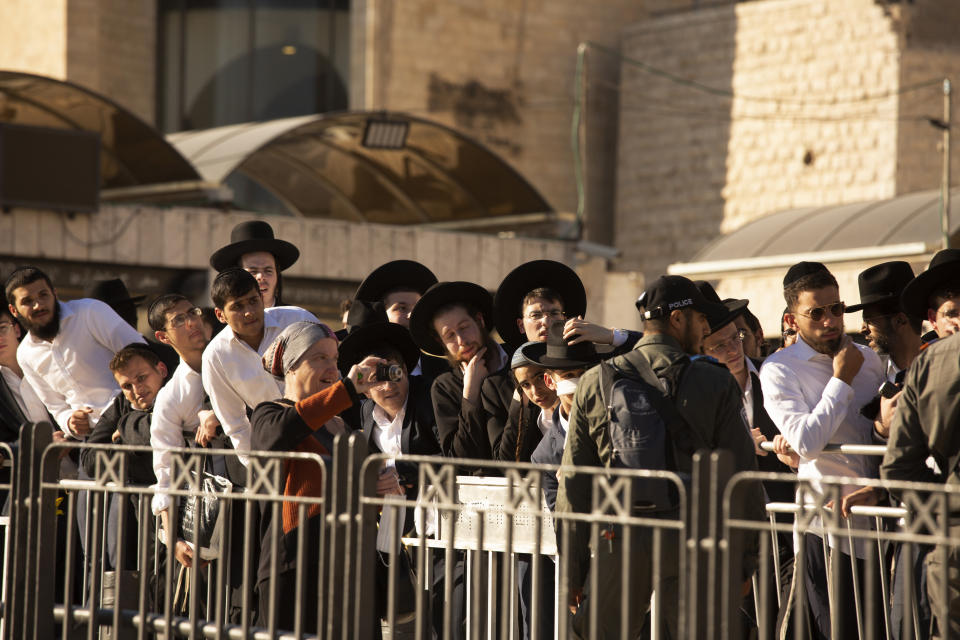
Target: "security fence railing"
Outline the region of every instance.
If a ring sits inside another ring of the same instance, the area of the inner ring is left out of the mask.
[[[937,587],[935,614],[946,620],[948,555],[960,545],[949,529],[951,487],[823,477],[816,484],[789,474],[735,473],[728,453],[698,454],[689,476],[653,471],[554,467],[432,457],[369,455],[361,436],[339,437],[330,458],[294,453],[250,453],[245,477],[230,485],[220,481],[210,462],[233,452],[192,449],[173,450],[169,494],[173,501],[164,527],[151,511],[155,488],[130,485],[127,479],[133,454],[149,448],[92,446],[95,472],[90,479],[59,478],[60,455],[80,445],[51,444],[49,427],[23,430],[12,485],[0,485],[14,495],[3,611],[4,638],[477,638],[742,638],[752,630],[759,638],[800,637],[808,629],[806,591],[791,587],[790,566],[803,567],[812,548],[794,542],[796,532],[818,536],[835,616],[833,637],[842,637],[842,623],[855,617],[859,638],[889,638],[895,620],[905,620],[903,638],[927,637],[919,583],[909,571],[899,591],[891,581],[892,557],[915,558],[917,548],[933,549],[941,562],[926,579]],[[853,506],[847,519],[838,507],[851,486],[897,489],[904,506]],[[798,502],[768,504],[766,521],[749,501],[759,484],[784,483],[797,490]],[[844,556],[835,549],[854,550],[852,609],[839,607],[848,594],[837,592]],[[574,474],[587,496],[561,497],[561,509],[553,510],[557,474]],[[656,485],[670,500],[658,507],[638,499]],[[384,483],[383,469],[397,466],[401,485]],[[193,543],[192,568],[182,568],[188,539]],[[892,607],[894,591],[904,596]]]

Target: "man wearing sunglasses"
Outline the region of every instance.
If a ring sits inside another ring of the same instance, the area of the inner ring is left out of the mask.
[[[819,479],[825,476],[844,476],[854,478],[877,478],[877,461],[869,457],[822,452],[828,444],[872,444],[873,421],[860,414],[860,408],[871,401],[885,378],[879,357],[869,348],[855,344],[844,332],[843,318],[845,307],[835,278],[821,263],[801,262],[789,269],[784,280],[784,295],[788,310],[784,320],[799,334],[796,343],[768,357],[759,372],[767,412],[794,451],[800,455],[798,477],[807,481],[812,492],[825,492]],[[796,570],[791,599],[797,598],[797,589],[803,588],[809,605],[810,625],[814,637],[831,637],[831,616],[838,618],[843,632],[839,637],[858,637],[853,581],[850,565],[850,554],[857,558],[858,574],[862,579],[867,550],[863,542],[856,542],[852,550],[847,541],[831,536],[828,542],[834,553],[842,553],[839,575],[833,575],[836,610],[830,609],[822,537],[806,531],[798,540],[804,546],[806,567]],[[841,504],[834,506],[847,518],[853,505],[875,505],[880,495],[871,488],[844,485],[841,489]],[[857,529],[869,529],[869,522],[855,522]],[[881,612],[879,601],[875,608],[865,607],[865,611]],[[811,522],[813,530],[821,525],[818,517]],[[803,498],[814,501],[808,492]],[[881,617],[876,624],[884,625]]]

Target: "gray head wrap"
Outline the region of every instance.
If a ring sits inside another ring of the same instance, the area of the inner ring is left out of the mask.
[[[275,339],[268,348],[262,358],[262,363],[265,370],[274,376],[282,379],[285,375],[300,359],[306,351],[318,341],[325,338],[329,338],[337,341],[336,335],[326,324],[303,321],[289,324]]]

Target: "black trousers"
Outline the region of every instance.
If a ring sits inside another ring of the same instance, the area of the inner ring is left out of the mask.
[[[805,566],[797,571],[803,571],[805,593],[808,604],[810,624],[809,629],[810,637],[819,640],[831,640],[832,619],[837,617],[840,633],[835,640],[855,640],[859,637],[854,590],[854,580],[850,556],[835,548],[831,553],[840,555],[838,566],[831,566],[830,583],[836,607],[832,611],[829,603],[828,574],[824,553],[824,542],[821,537],[807,533],[803,538]],[[866,563],[879,561],[871,559],[865,560],[856,559],[857,573],[857,583],[861,597],[862,616],[873,616],[874,628],[882,633],[884,626],[882,597],[879,583],[873,585],[874,600],[867,603],[868,593],[866,574]],[[867,622],[863,619],[863,629],[866,634]],[[874,573],[879,579],[879,570]]]

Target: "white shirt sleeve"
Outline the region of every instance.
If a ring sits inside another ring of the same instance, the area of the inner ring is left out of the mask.
[[[32,388],[40,402],[45,406],[56,422],[58,427],[69,437],[74,438],[67,426],[69,418],[73,410],[67,402],[65,395],[53,389],[39,373],[31,367],[28,359],[20,357],[24,350],[17,349],[18,363],[21,367],[24,379]]]
[[[170,449],[187,446],[182,433],[191,426],[183,423],[182,417],[197,413],[202,407],[202,388],[193,393],[180,393],[183,380],[172,380],[158,394],[154,407],[151,424],[150,441],[153,450],[153,466],[157,482],[154,486],[158,491],[152,499],[152,511],[156,515],[170,506],[170,496],[160,491],[170,487]],[[171,383],[178,383],[175,388]]]
[[[804,459],[815,459],[831,439],[846,417],[849,406],[854,397],[854,389],[838,378],[831,377],[823,391],[822,396],[815,406],[809,406],[803,397],[796,374],[780,363],[767,363],[761,368],[760,376],[764,397],[764,408],[792,447]]]
[[[146,343],[144,337],[119,316],[110,306],[100,300],[90,299],[89,311],[94,315],[88,323],[90,333],[95,340],[108,349],[115,353],[131,343]]]

